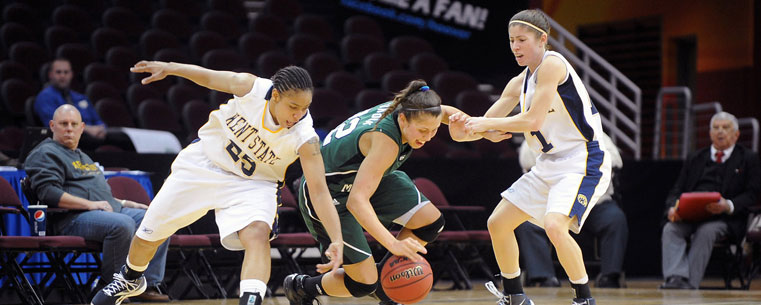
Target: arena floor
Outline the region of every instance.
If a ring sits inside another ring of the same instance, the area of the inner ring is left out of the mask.
[[[599,305],[613,305],[656,304],[672,305],[681,304],[697,305],[718,304],[724,305],[735,304],[761,304],[761,284],[757,278],[749,291],[733,290],[660,290],[655,288],[660,284],[660,280],[631,280],[627,282],[628,289],[594,289],[592,291]],[[427,305],[450,305],[454,304],[471,305],[494,305],[497,299],[484,288],[483,283],[474,283],[474,289],[465,291],[432,291],[428,297],[419,303]],[[571,303],[571,293],[569,285],[558,288],[529,288],[525,290],[537,305],[567,305]],[[375,300],[368,297],[359,299],[351,298],[323,298],[319,299],[322,305],[347,304],[378,304]],[[237,305],[238,299],[228,299],[226,300],[197,300],[175,301],[169,304],[216,305]],[[281,296],[270,298],[266,298],[263,305],[289,305],[288,300]],[[721,286],[721,281],[703,281],[705,286]]]

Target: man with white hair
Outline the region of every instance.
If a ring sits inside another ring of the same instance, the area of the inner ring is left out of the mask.
[[[710,136],[712,145],[690,154],[685,162],[678,179],[666,199],[666,212],[668,220],[662,231],[662,267],[665,281],[659,288],[666,289],[698,289],[710,258],[715,241],[723,237],[734,241],[742,239],[745,233],[749,207],[756,204],[761,186],[761,169],[758,156],[755,152],[736,143],[739,136],[738,123],[734,115],[724,112],[719,112],[713,116],[710,122]],[[721,198],[717,201],[706,205],[706,210],[712,215],[708,218],[701,221],[683,221],[676,212],[675,203],[683,192],[720,192]]]

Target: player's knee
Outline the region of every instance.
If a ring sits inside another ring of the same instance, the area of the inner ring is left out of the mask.
[[[438,219],[433,222],[429,224],[416,229],[411,229],[412,233],[420,239],[428,243],[433,242],[438,236],[443,229],[445,224],[444,216],[440,215]]]
[[[563,222],[551,220],[546,218],[544,224],[546,233],[549,239],[554,243],[559,240],[563,238],[567,234],[569,229]]]
[[[351,294],[352,296],[357,297],[363,297],[368,295],[374,292],[378,285],[378,280],[371,284],[367,284],[358,282],[353,279],[346,273],[344,276],[344,283],[347,289]]]
[[[238,233],[241,241],[245,246],[248,244],[254,244],[269,243],[269,234],[270,230],[268,225],[266,223],[259,221],[255,221],[239,231]]]

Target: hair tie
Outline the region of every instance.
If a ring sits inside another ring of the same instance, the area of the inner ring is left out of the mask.
[[[423,86],[422,86],[418,89],[421,91],[427,91],[431,88],[429,86],[425,85]]]

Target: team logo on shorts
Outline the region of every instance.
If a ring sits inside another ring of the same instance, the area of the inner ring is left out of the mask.
[[[588,200],[586,196],[582,194],[579,194],[577,197],[577,201],[582,205],[586,207],[588,203]]]

